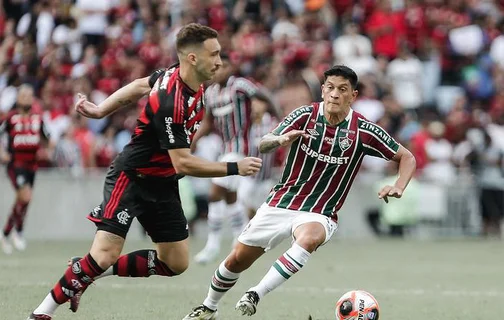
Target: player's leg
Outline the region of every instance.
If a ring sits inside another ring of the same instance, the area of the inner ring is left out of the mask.
[[[16,249],[22,251],[26,249],[26,243],[25,239],[23,235],[24,223],[26,217],[28,206],[31,201],[32,197],[32,193],[35,177],[35,171],[23,171],[25,184],[18,190],[18,202],[22,204],[18,213],[17,218],[15,222],[15,231],[12,235],[12,241]]]
[[[0,239],[3,251],[7,254],[12,253],[12,246],[8,239],[12,231],[16,226],[20,224],[26,211],[28,204],[31,199],[31,185],[28,178],[26,175],[24,170],[12,167],[8,167],[8,174],[12,184],[16,191],[16,197],[10,214],[4,226]],[[19,250],[23,250],[26,245],[21,236],[12,238],[14,244]]]
[[[251,315],[255,314],[257,305],[261,298],[281,285],[301,269],[306,264],[312,253],[320,246],[329,241],[337,227],[336,223],[327,217],[319,214],[311,213],[300,213],[294,220],[292,224],[292,234],[294,241],[291,247],[283,254],[278,258],[268,272],[257,285],[249,289],[237,303],[236,309],[240,310],[243,315]]]
[[[278,213],[276,209],[263,205],[258,209],[257,213],[240,235],[237,244],[228,256],[219,266],[212,277],[207,296],[202,304],[192,310],[183,320],[204,320],[215,319],[219,302],[222,298],[237,282],[241,273],[247,269],[266,251],[274,247],[283,240],[291,235],[289,217]]]
[[[156,250],[149,249],[139,250],[120,256],[117,262],[107,273],[123,277],[148,277],[152,275],[165,276],[169,277],[178,275],[184,272],[187,268],[189,264],[188,235],[188,228],[187,221],[184,215],[176,187],[171,190],[166,187],[157,188],[162,191],[155,202],[147,205],[144,213],[137,217],[138,220],[156,245]]]
[[[211,185],[208,198],[208,217],[207,215],[208,232],[206,244],[202,250],[196,254],[194,258],[197,263],[207,263],[213,260],[219,254],[223,224],[226,218],[225,213],[226,206],[224,200],[228,191],[225,187],[212,182]]]
[[[72,263],[65,271],[63,275],[43,301],[33,312],[29,319],[50,319],[58,307],[73,298],[88,287],[93,281],[97,277],[117,261],[124,244],[124,237],[104,230],[98,230],[95,236],[90,252],[83,258]]]
[[[143,205],[135,203],[137,188],[123,172],[117,172],[110,168],[105,180],[104,191],[104,202],[91,212],[88,218],[96,224],[98,230],[89,253],[83,258],[73,260],[62,277],[43,301],[34,311],[29,319],[50,319],[58,306],[70,300],[70,307],[73,312],[77,311],[82,293],[86,290],[89,285],[109,268],[115,264],[122,250],[127,233],[134,217],[139,214],[139,206]]]

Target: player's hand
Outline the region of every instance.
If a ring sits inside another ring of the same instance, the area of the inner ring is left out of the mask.
[[[242,160],[238,161],[238,165],[239,175],[244,176],[249,176],[254,175],[259,172],[262,166],[262,159],[253,157],[247,157]]]
[[[284,147],[289,145],[294,141],[301,136],[305,137],[306,138],[310,138],[310,135],[305,132],[306,131],[300,130],[293,130],[291,131],[278,137],[278,140],[280,144],[280,146]]]
[[[78,93],[78,100],[75,105],[75,110],[80,114],[87,118],[100,119],[104,116],[101,111],[100,108],[93,103],[89,101],[88,101],[86,96],[80,93]]]
[[[386,185],[386,186],[382,188],[380,192],[378,193],[378,197],[379,199],[383,199],[387,204],[388,202],[388,197],[401,198],[402,196],[403,190],[399,188],[394,186]]]

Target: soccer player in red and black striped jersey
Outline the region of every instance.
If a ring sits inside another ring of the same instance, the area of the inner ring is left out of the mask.
[[[7,220],[0,238],[3,251],[7,254],[12,253],[12,243],[16,249],[23,251],[26,247],[26,243],[23,236],[23,227],[26,214],[32,195],[32,190],[38,165],[37,153],[44,139],[48,142],[49,134],[48,129],[43,123],[41,115],[31,111],[34,100],[34,91],[32,85],[24,84],[19,87],[16,103],[14,109],[6,115],[4,119],[0,120],[0,135],[5,132],[8,136],[8,141],[7,152],[0,151],[3,155],[3,162],[7,162],[7,172],[13,186],[16,190],[16,199],[10,215]]]
[[[237,162],[210,162],[191,155],[190,148],[191,141],[203,117],[203,82],[211,79],[221,65],[220,48],[216,30],[197,24],[189,24],[178,31],[176,44],[180,65],[155,72],[151,76],[137,80],[114,93],[99,106],[95,106],[82,97],[75,106],[81,113],[91,116],[103,116],[149,93],[148,103],[139,116],[136,128],[130,142],[110,166],[105,181],[103,202],[92,211],[88,218],[96,224],[97,230],[90,252],[83,258],[73,258],[63,276],[28,319],[51,319],[57,307],[70,299],[70,309],[76,312],[82,294],[93,281],[101,277],[115,275],[122,277],[177,276],[188,268],[188,225],[182,209],[178,188],[178,179],[185,175],[201,177],[211,177],[231,175],[253,175],[261,169],[261,159],[249,157]],[[138,219],[155,244],[156,250],[141,250],[121,255],[126,235],[134,218]]]
[[[266,90],[243,77],[236,76],[237,65],[226,55],[222,55],[223,66],[216,75],[215,82],[205,90],[205,105],[208,111],[205,116],[195,142],[199,137],[210,132],[212,127],[219,134],[223,142],[223,147],[219,161],[236,161],[250,155],[254,151],[250,141],[250,137],[253,121],[251,116],[253,102],[258,100],[266,102],[270,111],[275,113],[274,104]],[[230,221],[231,228],[235,239],[241,232],[248,221],[245,207],[237,198],[237,194],[242,178],[237,176],[213,178],[208,197],[208,223],[209,231],[206,245],[195,257],[195,261],[199,263],[207,263],[215,259],[220,250],[220,241],[223,222],[226,220]]]
[[[399,144],[383,129],[352,110],[351,106],[358,93],[356,89],[358,78],[354,71],[344,66],[335,66],[324,73],[325,79],[322,89],[323,102],[301,107],[293,111],[270,133],[263,137],[259,149],[263,153],[270,152],[280,146],[290,146],[282,177],[238,239],[238,243],[214,273],[207,296],[203,303],[186,316],[184,320],[197,319],[202,320],[215,319],[218,302],[237,281],[241,272],[249,268],[255,260],[290,236],[294,240],[291,248],[278,258],[260,283],[249,289],[237,303],[236,308],[244,315],[253,315],[261,298],[282,284],[303,267],[316,249],[326,243],[337,229],[338,212],[343,204],[364,156],[369,155],[399,162],[399,177],[393,186],[384,186],[378,196],[388,202],[388,197],[400,198],[414,173],[416,165],[413,155],[405,148]]]

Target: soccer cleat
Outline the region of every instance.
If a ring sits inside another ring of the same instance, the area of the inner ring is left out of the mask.
[[[218,318],[218,314],[217,310],[212,310],[207,307],[204,305],[200,305],[192,310],[192,312],[185,316],[182,320],[217,320]]]
[[[238,310],[244,315],[252,316],[256,313],[257,305],[258,304],[260,299],[256,291],[247,291],[238,302],[236,305],[235,309]]]
[[[7,255],[8,255],[12,254],[13,250],[13,248],[11,244],[7,238],[2,233],[0,236],[0,241],[2,248],[3,252]]]
[[[33,313],[25,320],[52,320],[52,317],[48,315],[42,314],[33,314]]]
[[[209,263],[213,261],[217,258],[218,255],[220,250],[218,249],[210,249],[205,247],[202,251],[195,255],[194,259],[196,263],[201,264],[205,264]]]
[[[74,294],[74,296],[69,299],[70,303],[70,310],[75,313],[78,309],[79,308],[80,300],[82,295],[86,290],[88,286],[84,286],[83,289]],[[68,266],[71,266],[76,262],[82,259],[81,257],[72,257],[68,262]]]
[[[12,242],[15,248],[19,251],[24,251],[26,248],[26,241],[22,235],[22,234],[17,232],[13,232],[11,238],[12,238]]]

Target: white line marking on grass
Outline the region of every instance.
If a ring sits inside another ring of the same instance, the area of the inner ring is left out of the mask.
[[[463,290],[456,290],[416,289],[390,289],[366,288],[367,291],[382,295],[397,296],[413,295],[418,296],[440,296],[438,295],[457,297],[504,297],[504,291],[492,290],[485,291]],[[197,291],[205,292],[209,289],[207,285],[184,285],[169,283],[164,284],[140,283],[136,284],[130,283],[123,284],[102,282],[98,283],[95,282],[97,288],[106,290],[111,289],[133,290],[142,289],[166,291],[166,290]],[[321,292],[328,293],[333,293],[337,296],[355,288],[311,287],[281,287],[276,290],[287,294],[291,293],[295,294],[310,293],[317,294]],[[49,289],[55,283],[45,282],[30,283],[22,282],[15,285],[21,287],[46,287]],[[235,286],[233,290],[246,291],[248,287]]]

